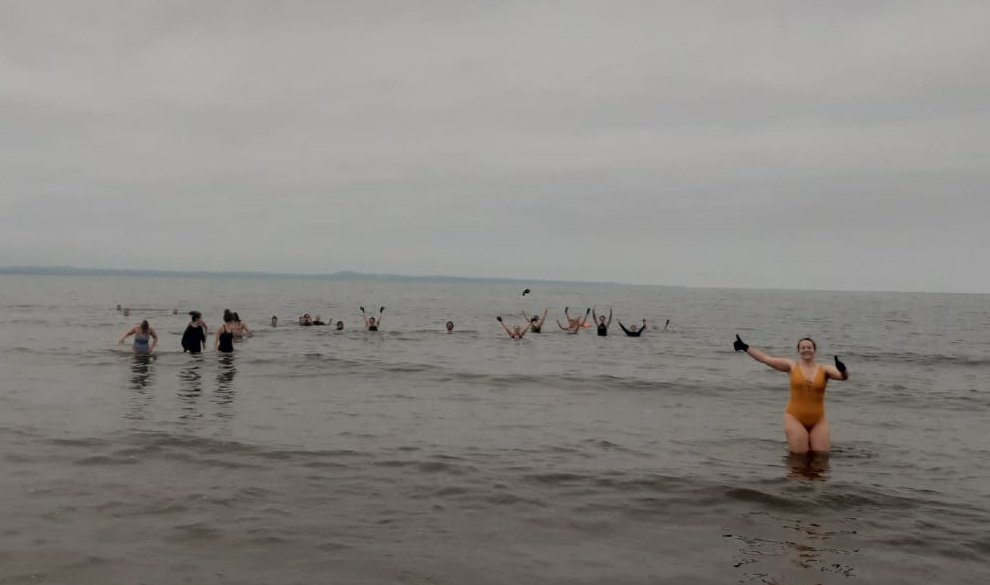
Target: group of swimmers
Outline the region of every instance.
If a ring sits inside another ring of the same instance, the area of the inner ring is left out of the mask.
[[[745,352],[754,359],[776,370],[788,373],[790,377],[790,398],[784,413],[784,431],[791,453],[827,453],[830,449],[830,427],[825,416],[824,401],[825,389],[829,380],[844,381],[849,379],[848,368],[838,357],[834,355],[834,365],[818,364],[815,360],[817,348],[815,341],[808,337],[802,338],[797,345],[798,360],[770,356],[746,344],[737,334],[733,344],[733,350]],[[234,338],[250,337],[252,333],[235,312],[225,309],[222,324],[215,334],[214,343],[216,352],[232,353]],[[571,317],[569,307],[565,307],[566,326],[557,321],[558,327],[569,334],[575,334],[586,328],[589,314],[596,324],[598,336],[606,336],[612,320],[611,308],[607,317],[588,307],[582,317]],[[184,352],[199,353],[207,347],[208,330],[200,312],[190,311],[190,321],[181,337]],[[130,336],[134,337],[133,348],[136,353],[153,353],[158,343],[158,335],[146,319],[139,324],[128,329],[119,340],[121,344]],[[542,316],[522,314],[525,325],[515,325],[510,329],[500,316],[495,317],[511,339],[522,339],[527,332],[540,333],[548,313],[546,309]],[[378,317],[370,316],[360,307],[366,331],[379,331],[385,307],[380,307]],[[618,320],[619,325],[627,336],[638,337],[646,330],[646,319],[641,326],[626,327]],[[446,321],[445,328],[449,334],[454,331],[453,321]],[[277,317],[273,316],[271,326],[277,326]],[[337,321],[337,330],[343,329],[343,322]],[[301,316],[300,325],[306,325]],[[663,328],[669,326],[669,318]],[[308,325],[318,324],[311,321]]]

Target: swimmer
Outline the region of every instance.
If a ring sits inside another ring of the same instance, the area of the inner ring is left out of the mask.
[[[119,343],[123,344],[127,337],[134,335],[133,348],[134,353],[153,353],[158,343],[158,336],[147,320],[143,320],[140,324],[130,329],[120,338]],[[149,338],[151,341],[149,347]]]
[[[223,323],[217,331],[215,338],[215,350],[224,353],[232,353],[234,350],[233,346],[234,332],[234,316],[229,310],[225,310],[223,317]]]
[[[126,317],[130,315],[130,308],[125,307],[122,311],[124,317],[125,316]]]
[[[530,330],[534,333],[541,333],[542,327],[546,317],[549,309],[545,309],[545,310],[541,318],[536,315],[527,316],[525,311],[521,312],[523,317],[530,323]]]
[[[300,316],[298,320],[300,326],[312,326],[312,317],[307,313],[303,314],[305,315]]]
[[[233,327],[235,338],[241,339],[239,338],[251,337],[253,334],[247,326],[246,324],[241,321],[237,312],[233,312]]]
[[[569,314],[569,307],[565,307],[565,316],[568,322],[568,326],[565,327],[557,320],[558,327],[570,334],[577,334],[584,328],[588,318],[592,311],[591,307],[587,309],[582,319],[571,318]]]
[[[200,312],[194,310],[189,312],[190,318],[190,322],[187,326],[182,336],[181,345],[184,352],[197,354],[204,350],[206,346],[207,334],[207,327]]]
[[[824,400],[826,385],[829,379],[841,381],[848,380],[849,374],[844,363],[834,356],[835,366],[816,364],[816,344],[811,338],[802,338],[796,346],[800,357],[797,361],[769,356],[760,350],[749,347],[737,334],[733,346],[735,351],[743,351],[756,360],[774,369],[790,373],[790,398],[784,414],[784,428],[790,451],[797,454],[810,452],[825,453],[830,450],[830,429],[825,415]]]
[[[526,326],[522,327],[516,325],[510,330],[503,321],[501,316],[497,316],[496,318],[510,338],[516,340],[521,340],[529,329],[531,325],[531,322],[527,322]]]
[[[378,331],[380,325],[382,320],[382,314],[385,308],[384,306],[380,306],[379,316],[376,322],[376,317],[368,317],[365,313],[365,309],[362,305],[360,309],[362,313],[367,331],[373,332]]]
[[[628,337],[640,337],[646,329],[646,321],[644,318],[642,321],[642,325],[638,329],[635,325],[631,325],[628,329],[622,324],[621,320],[617,320],[620,327]]]
[[[321,317],[320,315],[316,315],[311,325],[318,326],[326,325],[326,323],[322,321]]]
[[[344,325],[343,321],[339,320],[336,323],[336,327],[335,327],[337,331],[341,331],[344,329]]]
[[[278,325],[278,320],[277,316],[273,315],[271,319],[271,326],[273,327],[277,327]]]
[[[608,321],[606,322],[604,315],[596,315],[594,309],[592,312],[593,321],[597,323],[597,336],[607,336],[608,326],[610,325],[612,318],[612,309],[610,308],[609,312]]]
[[[445,325],[445,328],[448,333],[452,333],[454,328],[454,324],[452,321],[448,320]]]

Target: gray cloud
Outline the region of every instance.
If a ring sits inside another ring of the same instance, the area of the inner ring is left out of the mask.
[[[325,272],[346,269],[725,286],[990,291],[990,276],[973,266],[990,247],[986,229],[990,114],[990,41],[985,33],[990,7],[978,2],[669,3],[258,2],[14,2],[6,6],[0,29],[0,264],[71,264],[86,266]]]

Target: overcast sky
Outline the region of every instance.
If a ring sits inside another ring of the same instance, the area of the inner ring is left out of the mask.
[[[709,2],[448,1],[334,2],[0,0],[0,264],[324,273],[341,270],[714,286],[990,292],[990,3],[933,1]]]

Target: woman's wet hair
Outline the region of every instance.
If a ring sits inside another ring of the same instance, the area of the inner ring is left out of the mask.
[[[188,313],[190,316],[192,320],[197,320],[201,318],[202,314],[198,311],[193,310]]]
[[[140,328],[142,332],[147,333],[150,327],[148,320],[143,320],[140,325]]]
[[[230,310],[225,310],[223,317],[223,321],[226,323],[229,323],[234,321],[234,314],[229,311]]]
[[[808,337],[802,337],[798,342],[796,347],[799,349],[802,341],[807,341],[811,342],[814,350],[817,351],[817,347],[815,342],[812,338]]]
[[[240,320],[239,316],[237,312],[233,312],[233,320],[236,322],[240,322]]]

